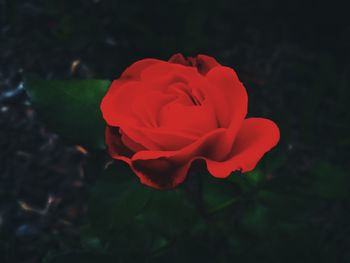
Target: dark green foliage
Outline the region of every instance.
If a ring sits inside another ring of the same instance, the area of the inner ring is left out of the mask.
[[[335,258],[344,259],[345,249],[336,245],[339,240],[343,243],[348,238],[328,231],[327,225],[334,220],[345,226],[349,211],[336,210],[327,215],[321,211],[327,207],[326,201],[336,202],[340,205],[347,196],[344,191],[349,189],[349,182],[344,179],[344,171],[335,171],[329,163],[322,163],[312,176],[299,181],[297,191],[291,191],[288,186],[291,182],[290,178],[271,180],[266,179],[264,170],[259,169],[245,175],[234,174],[227,180],[213,178],[206,174],[202,178],[202,206],[191,198],[192,192],[188,192],[186,184],[174,190],[159,191],[140,185],[135,177],[126,166],[119,162],[109,167],[101,176],[91,196],[89,216],[90,224],[81,229],[82,250],[100,254],[100,260],[109,255],[123,262],[192,262],[196,260],[203,262],[231,262],[231,260],[249,262],[294,262],[301,259],[313,261],[316,257],[318,262],[328,262]],[[325,179],[331,170],[337,173],[332,180]],[[83,256],[81,251],[71,257]],[[343,186],[337,185],[337,179]]]
[[[130,219],[135,218],[146,205],[150,197],[150,188],[148,188],[139,183],[135,176],[134,176],[126,169],[117,169],[113,166],[108,168],[105,172],[101,174],[99,179],[91,194],[89,205],[89,213],[93,227],[100,237],[107,239],[113,233],[118,233],[123,230],[130,223]]]
[[[121,162],[117,162],[109,167],[100,177],[97,184],[94,188],[89,205],[89,213],[90,225],[82,229],[85,238],[85,245],[97,251],[107,251],[115,254],[120,258],[126,260],[139,260],[147,256],[148,257],[162,249],[189,232],[188,226],[198,221],[198,216],[193,206],[186,198],[185,194],[181,188],[169,191],[158,191],[145,186],[139,183],[136,176]]]
[[[73,143],[78,143],[97,148],[104,148],[104,130],[105,124],[102,118],[99,106],[102,98],[110,85],[110,81],[104,80],[47,80],[30,80],[25,83],[26,90],[31,100],[48,127]]]

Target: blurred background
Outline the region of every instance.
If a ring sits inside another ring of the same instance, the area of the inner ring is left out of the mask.
[[[244,1],[208,0],[194,1],[184,0],[164,1],[94,0],[0,0],[0,262],[39,262],[55,251],[72,250],[80,241],[79,229],[86,219],[88,188],[96,181],[92,169],[88,174],[84,168],[92,158],[106,160],[106,156],[67,142],[44,126],[30,104],[22,86],[23,78],[34,75],[44,79],[62,79],[83,78],[116,79],[124,68],[137,60],[147,57],[166,59],[178,51],[190,57],[202,52],[214,57],[222,64],[234,68],[249,93],[249,116],[271,117],[281,128],[281,140],[278,146],[266,156],[256,171],[264,176],[264,182],[247,193],[242,203],[236,207],[229,220],[217,218],[220,233],[213,238],[193,240],[186,245],[196,246],[189,251],[204,251],[193,255],[188,251],[177,252],[192,262],[230,262],[237,260],[244,262],[292,262],[300,261],[319,262],[350,262],[350,176],[349,172],[350,116],[347,104],[350,98],[350,25],[347,8],[328,3],[324,5],[318,1]]]

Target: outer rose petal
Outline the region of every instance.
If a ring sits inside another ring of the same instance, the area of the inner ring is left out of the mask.
[[[114,127],[107,126],[105,131],[105,135],[107,150],[110,156],[115,159],[123,161],[128,164],[135,173],[139,178],[141,182],[145,184],[154,188],[161,189],[172,180],[177,180],[176,185],[182,182],[185,178],[187,170],[185,172],[181,173],[181,167],[176,168],[172,166],[165,160],[151,160],[144,165],[144,169],[150,172],[152,176],[152,180],[146,176],[141,172],[133,166],[131,158],[134,153],[130,148],[140,148],[140,145],[135,145],[133,141],[126,137]],[[170,171],[173,171],[173,178],[170,173],[167,177],[160,177],[161,174],[167,166],[167,163]],[[125,144],[134,144],[126,147]],[[179,172],[182,174],[180,176],[176,176]],[[179,179],[182,175],[182,180]],[[135,167],[138,167],[137,163]]]
[[[118,79],[113,81],[104,97],[103,97],[102,101],[100,105],[100,109],[102,113],[104,119],[108,125],[112,125],[114,118],[115,109],[114,107],[116,99],[116,95],[123,85],[127,84],[130,81],[122,79]]]
[[[140,178],[141,182],[151,187],[161,189],[172,188],[183,182],[185,178],[193,160],[200,156],[216,159],[215,156],[220,156],[224,150],[220,148],[226,147],[226,144],[222,141],[226,139],[225,133],[226,129],[216,129],[195,141],[186,147],[178,151],[139,151],[133,155],[130,165],[136,175]]]
[[[259,118],[251,118],[245,120],[238,134],[232,149],[230,158],[225,161],[216,161],[209,157],[215,147],[215,144],[219,143],[225,136],[220,136],[222,131],[218,130],[210,134],[201,140],[194,143],[190,146],[181,151],[173,152],[140,151],[133,156],[130,165],[142,183],[158,189],[173,188],[184,181],[192,162],[197,159],[202,159],[206,161],[208,170],[213,176],[221,178],[229,176],[233,171],[240,170],[244,172],[252,170],[265,153],[275,146],[279,140],[280,135],[279,130],[275,123],[267,119]],[[215,150],[220,152],[220,148]]]
[[[176,163],[173,163],[171,159],[161,157],[161,158],[149,160],[141,161],[136,161],[132,163],[131,167],[142,183],[156,189],[168,189],[173,188],[177,186],[182,183],[185,179],[190,166],[190,163],[180,166],[176,165]]]
[[[226,161],[218,162],[212,160],[206,159],[207,167],[209,171],[213,176],[221,178],[229,176],[232,171],[240,170],[243,172],[247,172],[253,170],[258,162],[266,152],[273,148],[278,143],[280,136],[279,129],[273,121],[262,118],[249,118],[244,120],[243,124],[236,137],[230,156]]]
[[[181,53],[177,53],[177,54],[172,55],[168,61],[170,63],[179,64],[187,66],[191,66],[191,62],[182,55]]]
[[[133,125],[142,125],[144,121],[133,113],[132,108],[132,104],[129,102],[135,99],[133,98],[147,94],[146,90],[143,87],[143,83],[135,81],[121,80],[119,81],[114,81],[112,84],[110,89],[107,93],[102,100],[101,105],[101,110],[104,118],[108,125],[113,126],[121,126],[122,124]]]
[[[109,153],[112,158],[122,160],[130,164],[130,160],[129,158],[134,154],[131,150],[124,146],[124,145],[121,139],[121,135],[118,130],[118,129],[114,127],[106,126],[105,133],[105,139],[108,153]]]

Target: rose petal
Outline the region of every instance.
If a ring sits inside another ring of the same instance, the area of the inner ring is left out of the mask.
[[[188,106],[178,103],[176,100],[172,102],[164,105],[160,113],[159,120],[160,127],[177,130],[180,127],[185,127],[190,130],[196,131],[196,133],[204,134],[213,130],[217,128],[217,122],[213,111],[211,107],[208,103],[203,104],[200,106]]]
[[[100,107],[104,118],[109,125],[113,125],[113,120],[116,113],[117,113],[115,107],[116,103],[116,99],[118,99],[119,95],[117,95],[123,85],[132,83],[132,80],[139,80],[141,73],[148,67],[155,64],[160,63],[166,63],[160,60],[154,59],[144,59],[134,63],[130,66],[124,71],[119,79],[113,81],[102,101]],[[129,102],[126,98],[125,103]]]
[[[120,137],[122,144],[133,152],[133,153],[136,152],[144,150],[147,150],[147,148],[141,144],[136,142],[127,135],[123,130],[119,129]]]
[[[167,158],[160,158],[144,161],[135,161],[131,167],[142,183],[156,189],[168,189],[173,188],[180,184],[185,180],[190,164],[179,166],[172,162],[172,160]]]
[[[131,107],[131,110],[138,119],[144,123],[141,127],[148,128],[159,128],[160,117],[159,116],[161,111],[164,106],[175,99],[175,95],[167,94],[150,88],[141,95],[143,96],[135,96],[135,98],[130,98],[129,103]]]
[[[191,66],[191,65],[190,61],[185,58],[181,53],[177,53],[170,57],[171,58],[167,61],[170,63],[179,64],[186,66]]]
[[[139,86],[142,86],[142,83],[134,81],[128,81],[120,86],[118,82],[113,82],[110,89],[102,100],[101,105],[101,109],[104,119],[108,125],[113,126],[119,126],[122,124],[134,125],[138,125],[142,124],[142,120],[138,119],[132,111],[131,108],[130,100],[132,100],[137,96],[141,96],[143,92],[142,88]]]
[[[135,81],[127,81],[125,84],[119,85],[119,82],[113,82],[111,87],[101,102],[101,110],[104,118],[108,125],[118,127],[127,126],[156,127],[158,121],[157,119],[158,113],[163,105],[175,97],[173,96],[149,89],[146,87],[146,83]]]
[[[120,132],[119,134],[119,129],[114,127],[106,126],[105,133],[105,139],[108,153],[109,153],[112,158],[116,159],[120,159],[127,162],[130,165],[130,161],[129,157],[130,157],[134,154],[131,150],[124,146],[123,141],[122,143]]]
[[[113,81],[104,97],[103,98],[100,105],[100,109],[102,113],[104,120],[108,123],[106,124],[112,125],[115,113],[115,108],[114,108],[116,97],[116,93],[120,90],[123,85],[129,82],[130,81],[126,80],[119,79]]]
[[[233,70],[227,67],[218,66],[209,71],[206,78],[211,85],[206,85],[202,84],[208,99],[210,100],[215,111],[218,122],[220,127],[228,127],[235,134],[240,126],[247,113],[248,97],[244,87]]]
[[[216,159],[215,156],[220,156],[223,152],[220,146],[226,145],[221,141],[226,138],[224,135],[226,131],[225,129],[217,129],[195,141],[191,144],[178,151],[141,151],[136,153],[132,158],[130,165],[133,170],[143,183],[155,188],[172,188],[183,182],[191,165],[192,161],[196,159],[196,156],[203,156],[212,159]]]
[[[266,152],[273,148],[278,143],[280,136],[279,130],[276,124],[270,120],[262,118],[249,118],[244,121],[242,126],[238,133],[232,148],[231,157],[225,161],[221,162],[206,159],[207,167],[209,171],[213,176],[222,178],[229,176],[232,171],[240,170],[244,172],[253,170],[258,162]]]
[[[125,127],[125,125],[122,129],[123,133],[136,143],[143,146],[145,149],[153,151],[169,151],[178,150],[186,146],[191,143],[199,137],[192,134],[187,131],[176,130],[172,130],[164,128],[152,128],[130,127]]]

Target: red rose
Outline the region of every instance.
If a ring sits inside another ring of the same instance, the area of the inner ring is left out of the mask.
[[[244,172],[252,170],[265,153],[275,146],[279,140],[279,130],[275,123],[270,120],[261,118],[245,118],[247,113],[247,92],[233,69],[222,66],[212,57],[200,55],[194,58],[185,58],[180,54],[175,54],[168,62],[155,59],[143,59],[133,64],[124,71],[119,79],[113,81],[101,104],[101,111],[107,124],[106,131],[106,144],[112,158],[121,160],[127,163],[139,178],[143,184],[159,189],[172,188],[183,182],[193,161],[200,159],[205,161],[209,172],[215,177],[222,178],[229,176],[233,171],[240,170]]]

